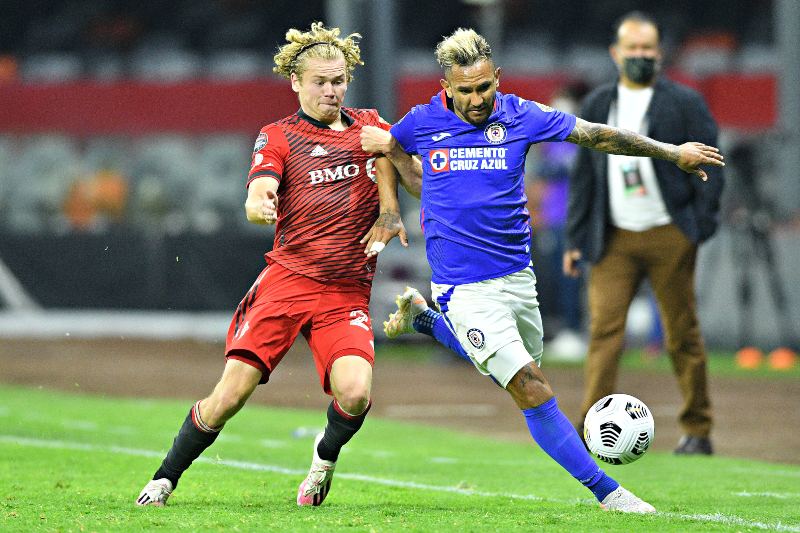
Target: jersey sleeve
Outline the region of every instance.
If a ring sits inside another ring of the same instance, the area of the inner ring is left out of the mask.
[[[289,153],[289,146],[285,136],[279,126],[273,124],[262,128],[256,139],[247,180],[247,187],[254,180],[261,177],[269,176],[280,182],[282,178],[285,162]]]
[[[398,141],[405,152],[409,154],[418,154],[415,136],[416,115],[417,107],[409,112],[399,121],[392,126],[389,130],[393,137]]]
[[[530,143],[534,143],[550,141],[564,141],[574,129],[577,120],[575,116],[552,108],[546,105],[519,98],[519,114],[526,129]]]

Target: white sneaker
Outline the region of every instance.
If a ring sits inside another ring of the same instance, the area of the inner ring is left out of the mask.
[[[152,480],[144,487],[136,501],[136,505],[143,506],[149,505],[156,506],[165,506],[167,501],[173,490],[173,486],[171,481],[165,478],[161,478],[156,480]]]
[[[297,506],[306,506],[308,505],[317,506],[321,505],[329,492],[336,463],[332,461],[323,460],[318,456],[317,447],[325,432],[321,432],[316,436],[313,447],[312,463],[308,475],[300,485],[298,489],[297,502]]]
[[[610,511],[617,511],[629,513],[655,513],[656,511],[654,507],[648,503],[642,500],[626,489],[620,486],[605,497],[600,506],[605,510]]]
[[[414,333],[413,322],[415,317],[428,309],[428,304],[422,295],[414,288],[410,287],[406,287],[404,293],[396,298],[395,302],[398,308],[396,312],[389,315],[388,321],[383,323],[385,333],[388,338],[392,339],[404,334]]]

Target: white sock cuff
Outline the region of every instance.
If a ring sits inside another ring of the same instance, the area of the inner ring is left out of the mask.
[[[192,420],[194,424],[197,429],[206,433],[217,433],[223,428],[213,428],[208,425],[202,420],[199,409],[201,401],[197,401],[193,406],[191,412]]]

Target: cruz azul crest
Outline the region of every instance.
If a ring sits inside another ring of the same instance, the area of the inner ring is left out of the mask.
[[[506,139],[507,133],[505,126],[499,122],[494,122],[486,127],[484,134],[485,138],[489,143],[493,144],[497,144],[501,143]]]
[[[482,349],[485,344],[485,337],[482,331],[476,328],[473,328],[467,331],[467,337],[471,344],[477,349]]]

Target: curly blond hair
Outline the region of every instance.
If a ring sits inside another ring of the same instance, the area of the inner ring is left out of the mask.
[[[275,66],[272,71],[289,80],[294,72],[300,79],[306,68],[306,59],[337,59],[341,57],[345,58],[347,77],[348,81],[352,80],[352,73],[356,66],[365,64],[361,60],[358,40],[362,36],[357,33],[353,33],[344,38],[339,38],[340,28],[325,28],[323,22],[313,22],[309,31],[305,32],[292,28],[287,32],[285,38],[288,43],[280,47],[274,57]]]
[[[486,39],[472,29],[458,28],[455,32],[437,44],[435,54],[438,63],[445,71],[449,71],[455,64],[462,67],[470,66],[481,60],[492,60],[491,48]]]

